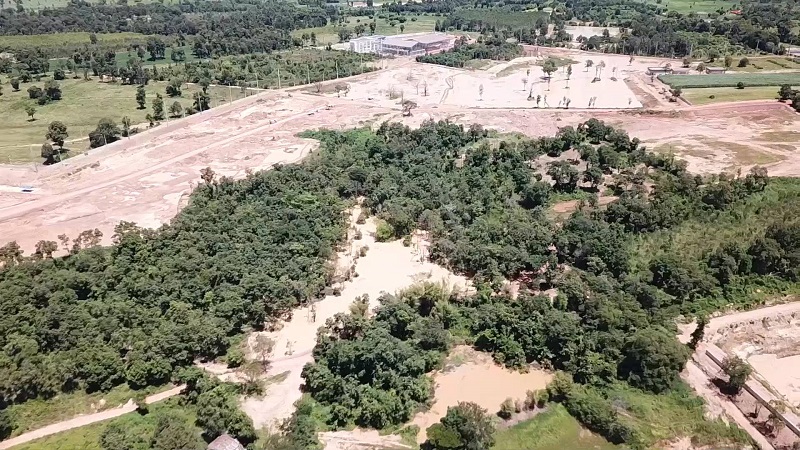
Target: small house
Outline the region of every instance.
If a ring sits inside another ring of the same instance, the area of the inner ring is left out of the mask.
[[[215,439],[208,445],[207,450],[246,450],[244,446],[237,440],[231,436],[227,434],[223,434]]]

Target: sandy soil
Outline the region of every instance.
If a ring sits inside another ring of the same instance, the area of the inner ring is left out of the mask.
[[[489,355],[475,351],[468,347],[462,346],[453,350],[450,360],[460,359],[466,362],[454,367],[446,367],[444,371],[434,374],[435,391],[433,404],[429,411],[417,414],[411,421],[420,428],[417,438],[418,443],[426,441],[426,429],[436,423],[446,414],[448,407],[454,406],[461,402],[473,402],[493,413],[498,411],[502,402],[509,398],[523,401],[528,390],[544,389],[553,376],[545,371],[532,369],[526,373],[512,371],[496,364]]]
[[[309,306],[294,310],[291,319],[282,324],[278,331],[267,333],[275,342],[274,357],[267,377],[288,373],[284,381],[270,385],[264,398],[245,398],[241,407],[253,420],[256,427],[271,426],[291,415],[294,402],[301,397],[300,387],[302,383],[301,373],[303,366],[313,360],[311,353],[316,342],[316,330],[337,313],[346,312],[356,297],[365,294],[369,295],[371,308],[377,305],[377,300],[382,292],[394,292],[420,281],[442,282],[455,289],[467,289],[467,279],[449,273],[446,269],[426,261],[420,262],[421,253],[427,246],[417,237],[411,247],[404,247],[401,241],[386,243],[375,242],[373,235],[375,228],[375,220],[369,220],[364,225],[355,225],[362,233],[363,238],[352,242],[351,246],[339,256],[339,264],[341,268],[350,267],[353,255],[357,255],[361,246],[369,246],[368,254],[355,260],[358,276],[343,284],[341,296],[329,296],[316,304],[316,321]],[[353,224],[360,211],[357,207],[353,212],[352,219]]]
[[[533,108],[537,106],[535,100],[528,100],[529,95],[535,98],[540,95],[542,100],[538,107],[542,109],[567,107],[565,99],[570,99],[570,109],[590,108],[589,99],[595,98],[593,109],[639,108],[642,104],[624,81],[630,74],[642,69],[638,66],[628,66],[628,57],[608,55],[595,55],[590,58],[597,64],[603,62],[607,65],[600,73],[594,68],[585,68],[585,59],[576,60],[571,77],[567,80],[566,67],[562,67],[548,80],[537,63],[543,62],[544,57],[524,57],[494,66],[483,72],[432,65],[416,64],[398,70],[378,72],[357,83],[351,83],[348,98],[362,101],[366,100],[379,102],[384,106],[391,106],[403,100],[412,100],[421,106],[444,105],[472,108]],[[599,80],[593,81],[599,73]]]
[[[396,450],[408,449],[412,447],[400,442],[400,437],[395,435],[380,435],[378,431],[374,430],[368,430],[357,429],[349,431],[323,432],[319,434],[320,440],[324,446],[324,450]]]

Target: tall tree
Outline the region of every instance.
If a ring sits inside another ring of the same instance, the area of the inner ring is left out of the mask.
[[[138,105],[138,109],[143,109],[145,108],[146,98],[146,93],[145,88],[143,85],[139,85],[137,88],[136,94],[135,98]]]
[[[51,141],[55,144],[59,146],[60,151],[63,150],[64,143],[69,134],[68,134],[66,125],[62,122],[58,121],[54,121],[49,124],[47,133],[45,137]]]

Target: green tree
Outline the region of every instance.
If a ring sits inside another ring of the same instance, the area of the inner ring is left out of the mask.
[[[120,450],[143,449],[150,448],[149,436],[144,435],[138,432],[139,430],[130,426],[130,424],[122,420],[114,420],[103,431],[100,436],[100,445],[103,450]]]
[[[166,88],[166,94],[170,97],[180,97],[182,94],[181,85],[182,87],[182,80],[174,78],[169,81],[169,83]]]
[[[124,116],[121,120],[122,127],[122,137],[126,137],[130,136],[130,132],[131,120],[128,116]]]
[[[14,91],[19,91],[20,81],[18,78],[14,77],[15,78],[11,78],[10,83]]]
[[[549,78],[551,77],[553,73],[557,71],[557,67],[556,63],[553,59],[549,58],[547,59],[546,59],[542,65],[542,70],[545,75]]]
[[[63,150],[64,143],[67,137],[69,136],[66,125],[62,122],[58,121],[54,121],[49,124],[47,133],[45,137],[51,141],[55,144],[58,145],[60,150]]]
[[[29,104],[25,106],[25,111],[26,113],[29,117],[29,121],[35,121],[34,116],[36,112],[36,108],[32,105]]]
[[[708,317],[704,314],[699,316],[698,316],[696,321],[697,323],[695,330],[691,334],[691,338],[689,343],[689,347],[694,350],[704,337],[705,329],[708,324]]]
[[[0,409],[0,440],[3,440],[9,437],[13,431],[14,427],[13,420],[7,409]]]
[[[626,340],[623,349],[624,360],[620,365],[620,375],[629,381],[632,385],[658,393],[670,389],[678,379],[678,374],[682,370],[689,356],[686,347],[680,344],[675,337],[663,328],[651,327],[639,330]]]
[[[163,98],[160,94],[156,94],[156,98],[153,100],[152,104],[153,114],[153,118],[157,121],[164,120],[165,117],[164,112],[164,103]]]
[[[37,99],[45,94],[44,93],[44,92],[40,87],[36,86],[30,86],[27,90],[30,99]]]
[[[151,442],[153,450],[203,450],[207,447],[196,428],[188,424],[186,418],[179,414],[162,414],[157,421]]]
[[[47,142],[41,145],[40,153],[41,157],[45,159],[44,164],[46,165],[55,163],[54,157],[57,153],[53,148],[51,144]]]
[[[495,427],[487,411],[475,403],[465,402],[459,402],[458,406],[448,408],[447,412],[440,422],[429,427],[427,431],[428,440],[426,444],[433,450],[489,450],[494,443],[494,437]]]
[[[143,109],[145,108],[146,98],[146,93],[145,88],[142,84],[137,87],[136,96],[136,100],[138,107],[138,109]]]
[[[378,224],[376,228],[375,238],[377,242],[385,242],[393,240],[396,236],[394,227],[385,220],[381,220]]]
[[[180,117],[182,113],[183,109],[181,103],[177,101],[176,101],[170,106],[169,110],[172,117]]]
[[[790,100],[794,98],[797,92],[789,85],[785,84],[780,87],[778,94],[779,94],[779,99],[782,101]]]
[[[581,175],[576,168],[567,161],[555,161],[548,164],[547,174],[554,180],[554,189],[563,192],[574,192]]]
[[[208,94],[204,91],[202,92],[195,92],[193,95],[193,104],[195,109],[200,112],[210,109],[210,98]]]
[[[722,363],[722,370],[729,378],[727,385],[728,387],[734,394],[738,394],[744,386],[753,370],[751,366],[737,356],[727,356]]]
[[[89,133],[90,147],[95,148],[117,141],[120,137],[121,131],[114,121],[105,117],[99,121],[95,130]]]
[[[52,100],[57,101],[61,99],[62,95],[61,87],[57,81],[51,79],[45,82],[44,89],[44,93],[48,98]]]

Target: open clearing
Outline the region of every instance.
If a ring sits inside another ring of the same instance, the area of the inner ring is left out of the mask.
[[[747,87],[765,86],[800,85],[800,72],[784,72],[782,73],[739,73],[717,74],[702,74],[680,75],[671,74],[667,75],[660,75],[659,79],[674,88],[679,88],[683,89],[690,88],[727,87],[736,87],[738,83],[742,83]]]
[[[448,367],[433,376],[435,385],[434,402],[429,411],[417,414],[411,422],[419,427],[417,442],[422,443],[427,439],[426,432],[427,428],[436,423],[446,414],[448,407],[455,406],[460,402],[473,402],[493,413],[498,411],[502,402],[508,398],[523,401],[528,390],[543,389],[552,378],[551,374],[542,370],[531,369],[527,373],[515,372],[496,364],[488,354],[477,352],[468,347],[461,346],[454,349],[449,358],[465,360],[462,364],[452,367]]]
[[[771,86],[762,86],[760,87],[750,87],[743,89],[738,89],[734,87],[702,88],[692,88],[683,90],[682,97],[694,105],[702,105],[725,102],[757,100],[777,100],[778,96],[778,88]]]
[[[348,99],[378,101],[387,106],[397,103],[400,98],[413,101],[420,106],[443,105],[465,108],[572,108],[589,108],[590,97],[595,99],[592,108],[601,109],[636,108],[643,106],[625,82],[632,70],[628,65],[628,57],[616,55],[592,55],[594,64],[606,63],[598,81],[594,81],[597,72],[595,67],[585,68],[585,59],[576,60],[571,77],[566,74],[566,65],[561,68],[548,79],[535,63],[540,60],[530,57],[516,59],[503,64],[495,65],[485,71],[473,71],[434,65],[419,65],[408,71],[387,71],[376,73],[365,82],[351,83]]]
[[[376,26],[374,34],[387,36],[405,33],[434,32],[435,23],[441,17],[433,15],[409,15],[403,17],[407,20],[403,24],[398,23],[394,26],[390,25],[390,21],[386,19],[376,18]],[[298,38],[305,34],[309,35],[315,32],[317,45],[332,44],[339,43],[338,26],[330,25],[323,27],[307,28],[295,30],[291,33],[293,37]],[[372,21],[366,16],[359,16],[355,17],[347,17],[345,26],[353,31],[354,27],[360,24],[365,26],[367,32],[369,32],[369,23]],[[403,30],[401,31],[400,25],[403,25]]]
[[[503,430],[498,430],[495,436],[496,442],[492,450],[611,450],[620,447],[611,444],[602,438],[582,428],[579,422],[569,414],[561,404],[553,403],[548,406],[546,411],[540,413],[532,419],[517,424]]]

